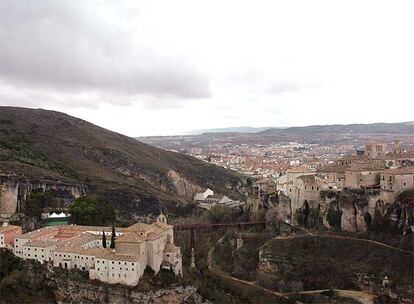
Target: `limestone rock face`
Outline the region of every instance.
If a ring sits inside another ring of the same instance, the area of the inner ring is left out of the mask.
[[[291,221],[292,216],[291,209],[291,205],[289,197],[281,194],[273,202],[271,197],[266,204],[267,211],[265,216],[266,226],[269,231],[278,231],[280,228],[280,222],[287,222]]]
[[[365,232],[371,224],[381,224],[389,222],[393,230],[401,232],[405,231],[411,227],[414,223],[414,190],[407,192],[407,198],[400,202],[394,193],[390,193],[379,190],[348,189],[340,192],[330,191],[332,192],[322,194],[319,203],[318,212],[312,208],[309,214],[309,223],[313,223],[317,221],[313,217],[323,215],[323,225],[327,227],[340,229],[352,232]],[[334,227],[332,221],[336,221],[337,227]]]
[[[169,170],[167,175],[169,180],[172,184],[174,189],[173,189],[178,195],[187,199],[192,200],[197,192],[201,192],[202,188],[202,187],[191,182],[184,178],[178,173],[176,171],[170,170]]]
[[[398,200],[388,208],[387,212],[384,216],[385,220],[388,220],[392,230],[396,232],[404,233],[410,229],[414,226],[414,204],[406,203]]]
[[[358,230],[356,222],[356,214],[357,212],[355,206],[350,205],[344,208],[342,208],[341,227],[344,230],[348,231],[355,232]]]
[[[59,181],[33,180],[21,176],[9,175],[0,175],[0,214],[14,214],[22,211],[25,205],[27,198],[33,190],[40,190],[45,192],[51,190],[59,192],[65,199],[72,200],[78,198],[86,193],[86,189],[85,185],[64,183]]]
[[[2,214],[6,213],[7,214],[15,214],[18,208],[18,184],[13,182],[5,182],[0,184],[0,213]]]
[[[139,291],[121,285],[113,286],[104,285],[100,286],[95,286],[89,283],[80,283],[72,281],[65,282],[67,283],[58,282],[55,294],[58,303],[103,303],[126,304],[144,304],[167,303],[183,303],[183,300],[196,292],[196,288],[193,286],[182,286],[171,288],[160,288],[155,290],[143,291]]]

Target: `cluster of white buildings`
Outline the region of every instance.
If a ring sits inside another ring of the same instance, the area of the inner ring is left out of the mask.
[[[201,208],[208,209],[212,208],[214,206],[219,205],[223,205],[227,206],[231,208],[240,207],[244,205],[244,202],[241,202],[237,200],[233,200],[226,196],[217,194],[214,194],[213,190],[209,189],[206,189],[202,192],[197,193],[194,197],[194,201],[198,202],[198,203]]]
[[[153,224],[138,223],[126,228],[116,228],[115,248],[110,248],[110,243],[112,228],[108,227],[67,225],[45,227],[28,233],[14,236],[14,254],[20,258],[37,260],[42,263],[50,263],[55,267],[70,269],[75,268],[89,272],[90,279],[95,279],[109,283],[118,283],[133,286],[137,285],[147,266],[154,270],[155,274],[162,268],[171,270],[177,275],[182,276],[182,256],[179,247],[174,245],[173,234],[173,226],[167,224],[166,217],[161,214]],[[103,246],[103,232],[106,237],[106,247]]]

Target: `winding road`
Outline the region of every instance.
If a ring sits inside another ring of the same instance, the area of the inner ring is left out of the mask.
[[[208,253],[208,267],[211,272],[220,277],[228,279],[260,289],[266,293],[287,299],[289,295],[296,294],[317,294],[329,290],[329,289],[305,291],[290,293],[280,293],[260,286],[254,281],[247,281],[232,276],[228,273],[220,269],[213,267],[213,256],[216,245],[220,243],[225,238],[226,234],[221,238],[220,238],[212,248],[211,247]],[[316,235],[306,231],[307,235],[278,236],[270,240],[260,247],[262,247],[274,240],[282,239],[284,240],[298,238],[312,236],[312,237],[331,238],[338,239],[353,240],[372,243],[381,246],[394,250],[414,255],[414,251],[405,250],[373,240],[356,238],[346,236],[334,235]],[[358,301],[363,304],[373,304],[376,295],[363,291],[349,290],[333,289],[339,296],[351,298]]]

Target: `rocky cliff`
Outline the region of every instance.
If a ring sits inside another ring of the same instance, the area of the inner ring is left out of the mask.
[[[352,232],[364,232],[373,227],[380,227],[387,228],[391,231],[403,234],[409,230],[414,223],[413,216],[414,218],[414,190],[407,190],[401,193],[393,199],[389,197],[390,193],[379,190],[346,189],[340,192],[327,191],[321,193],[320,203],[319,205],[324,215],[324,225]]]
[[[414,224],[414,189],[404,191],[395,197],[395,193],[389,193],[379,190],[346,189],[342,191],[322,191],[319,200],[310,204],[305,204],[294,213],[289,198],[282,194],[271,197],[262,197],[260,201],[253,199],[251,204],[255,204],[267,210],[266,222],[270,223],[276,221],[291,221],[302,226],[317,228],[325,227],[353,232],[364,232],[372,228],[380,228],[394,233],[405,234]]]
[[[54,191],[63,200],[70,202],[86,193],[87,189],[85,185],[74,183],[69,183],[56,180],[54,181],[40,178],[36,179],[32,179],[22,176],[6,174],[2,174],[0,177],[0,214],[14,214],[22,211],[25,206],[26,199],[32,191]]]
[[[145,304],[168,303],[175,304],[183,303],[184,299],[190,296],[196,292],[196,288],[193,286],[165,288],[161,288],[147,291],[139,291],[121,286],[95,286],[90,283],[80,283],[72,281],[54,281],[56,288],[54,292],[57,302],[61,304],[73,304],[77,303],[98,304],[104,303],[123,304]]]
[[[183,303],[185,299],[196,293],[196,288],[191,285],[183,285],[178,282],[164,283],[157,278],[154,282],[144,277],[136,287],[106,284],[99,281],[89,280],[87,272],[83,272],[79,270],[68,270],[56,268],[31,260],[23,260],[16,257],[9,251],[2,249],[0,253],[0,262],[1,266],[0,275],[0,303],[18,303],[27,303],[94,304],[108,303],[121,304]]]

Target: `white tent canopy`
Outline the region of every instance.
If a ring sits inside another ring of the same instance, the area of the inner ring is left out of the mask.
[[[63,212],[62,212],[58,214],[54,212],[50,215],[49,214],[49,218],[65,218],[70,216],[70,214],[66,214]]]

